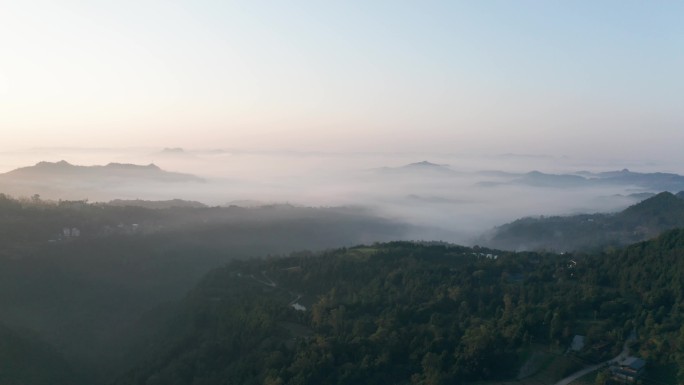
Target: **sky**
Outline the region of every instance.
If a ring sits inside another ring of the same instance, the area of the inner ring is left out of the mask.
[[[670,1],[288,1],[20,1],[0,0],[0,148],[153,146],[195,148],[229,148],[345,152],[411,152],[560,154],[581,157],[599,154],[627,159],[679,160],[684,137],[684,2]]]

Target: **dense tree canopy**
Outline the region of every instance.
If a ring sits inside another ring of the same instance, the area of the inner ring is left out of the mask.
[[[371,233],[389,236],[402,228],[354,212],[274,206],[251,210],[239,208],[169,207],[157,210],[71,202],[44,202],[38,197],[19,201],[0,194],[0,322],[0,354],[5,354],[0,379],[7,383],[42,384],[47,377],[55,383],[180,384],[451,384],[514,378],[532,348],[564,351],[574,334],[585,334],[587,348],[575,355],[579,362],[597,362],[619,353],[628,334],[638,331],[633,352],[653,364],[684,366],[684,230],[671,231],[654,240],[611,251],[568,254],[499,251],[478,247],[470,248],[441,243],[394,242],[261,259],[234,259],[305,247],[318,248],[337,242],[347,243]],[[626,212],[636,222],[669,196]],[[39,371],[24,370],[35,359],[45,363]],[[79,228],[79,236],[65,235],[64,228]],[[212,267],[229,264],[210,271],[195,287],[195,282]]]
[[[213,272],[190,294],[164,336],[165,346],[157,346],[152,360],[120,379],[119,384],[174,383],[183,384],[321,384],[377,383],[418,384],[449,384],[514,377],[521,363],[521,352],[533,343],[564,347],[575,333],[586,334],[588,346],[607,345],[609,349],[600,353],[588,348],[581,358],[595,361],[615,355],[633,329],[639,337],[635,352],[653,363],[683,363],[682,301],[684,268],[684,231],[674,231],[654,240],[611,253],[591,255],[567,255],[499,252],[437,244],[394,243],[338,250],[316,255],[294,255],[288,258],[237,262]],[[306,312],[298,312],[287,305],[295,300],[310,306]]]
[[[668,192],[663,192],[630,207],[618,213],[583,214],[567,216],[533,217],[523,218],[496,228],[492,234],[481,241],[488,246],[512,250],[552,250],[557,252],[578,251],[600,251],[610,247],[620,247],[652,238],[665,231],[684,227],[684,192],[674,195]]]

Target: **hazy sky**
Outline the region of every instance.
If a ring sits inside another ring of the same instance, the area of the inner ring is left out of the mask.
[[[554,153],[583,156],[605,151],[609,156],[658,158],[680,156],[684,133],[684,1],[316,1],[0,1],[0,148],[60,146],[173,146],[212,148],[317,149],[327,151],[404,151]]]

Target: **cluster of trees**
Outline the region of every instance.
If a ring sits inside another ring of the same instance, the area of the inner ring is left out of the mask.
[[[445,245],[394,243],[338,250],[315,255],[299,254],[286,258],[235,262],[210,274],[185,300],[182,307],[157,340],[146,345],[152,358],[122,378],[116,384],[350,384],[454,384],[514,377],[522,362],[522,352],[534,344],[564,349],[575,334],[586,334],[588,347],[579,358],[595,362],[616,355],[633,330],[639,331],[635,352],[654,364],[677,364],[684,369],[684,325],[682,296],[684,292],[684,231],[674,231],[652,241],[609,253],[578,255],[498,252]],[[306,312],[299,312],[288,306],[294,297],[310,306]],[[276,284],[266,286],[264,276]],[[608,346],[594,351],[591,346]]]
[[[605,304],[607,311],[617,311],[611,307],[618,305],[628,317],[625,322],[636,327],[639,335],[639,344],[635,347],[639,354],[650,362],[665,364],[676,363],[678,368],[680,382],[684,380],[684,230],[675,230],[664,234],[652,241],[636,244],[624,249],[592,257],[585,269],[587,284],[610,288],[621,294],[622,304],[616,301]]]

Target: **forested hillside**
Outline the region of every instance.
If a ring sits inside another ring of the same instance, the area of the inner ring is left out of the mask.
[[[313,208],[286,206],[271,206],[246,209],[239,207],[171,207],[156,209],[128,206],[122,207],[76,201],[46,201],[38,198],[19,200],[0,194],[0,321],[12,329],[31,332],[46,345],[51,345],[72,367],[92,384],[104,381],[130,366],[137,357],[130,345],[156,328],[155,321],[167,302],[179,300],[209,271],[234,259],[286,253],[301,249],[318,249],[363,243],[369,239],[394,239],[403,235],[407,227],[353,208]]]
[[[78,378],[68,364],[53,347],[39,340],[36,336],[24,331],[11,330],[4,325],[0,324],[0,383],[8,385],[32,384],[39,385],[63,385],[79,383],[83,380]]]
[[[437,244],[394,243],[338,250],[316,255],[294,255],[287,258],[235,262],[208,275],[181,305],[177,316],[168,321],[157,338],[145,344],[150,359],[116,383],[121,384],[379,384],[455,384],[514,377],[530,346],[565,347],[575,333],[587,335],[587,343],[610,347],[601,353],[583,351],[581,358],[593,362],[611,357],[620,351],[627,336],[637,330],[638,340],[633,351],[652,364],[684,363],[684,336],[683,319],[684,299],[684,231],[672,231],[655,240],[606,254],[568,255],[499,252]]]
[[[8,325],[0,332],[0,353],[6,352],[4,375],[21,384],[43,384],[46,377],[55,383],[180,384],[243,384],[453,384],[515,378],[531,353],[540,348],[563,352],[574,334],[587,335],[587,346],[602,345],[605,350],[578,352],[578,362],[596,362],[617,355],[631,331],[638,332],[633,351],[652,365],[684,365],[684,261],[684,230],[676,230],[650,241],[602,253],[572,254],[509,252],[436,243],[394,242],[260,259],[239,259],[336,244],[362,243],[366,237],[390,238],[406,228],[352,209],[316,209],[276,206],[257,208],[164,208],[118,207],[80,202],[46,202],[39,199],[17,200],[0,195],[0,223],[3,246],[0,261],[0,321]],[[675,197],[665,194],[622,212],[623,223],[651,225],[676,224]],[[38,371],[27,370],[25,363],[43,361]],[[665,208],[672,214],[648,221]],[[577,368],[569,366],[557,369],[559,376]]]
[[[663,192],[630,207],[618,213],[610,214],[587,214],[568,216],[556,216],[536,218],[523,218],[497,228],[489,235],[480,240],[484,245],[510,250],[544,250],[560,252],[575,251],[600,251],[608,247],[618,247],[652,238],[664,231],[684,227],[684,199],[680,198],[684,192],[674,195],[668,192]]]

